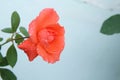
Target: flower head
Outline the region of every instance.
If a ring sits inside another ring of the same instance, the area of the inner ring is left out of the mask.
[[[24,41],[19,45],[17,46],[21,49],[24,50],[24,51],[27,55],[30,61],[31,61],[36,57],[39,55],[40,56],[44,59],[43,60],[47,61],[49,63],[53,63],[59,60],[60,55],[62,51],[64,48],[65,43],[64,42],[64,35],[65,31],[63,26],[62,26],[58,23],[59,17],[55,11],[53,10],[55,9],[50,8],[46,8],[44,9],[43,9],[39,15],[39,16],[35,17],[37,18],[33,20],[29,25],[29,31],[28,31],[30,35],[30,37]]]

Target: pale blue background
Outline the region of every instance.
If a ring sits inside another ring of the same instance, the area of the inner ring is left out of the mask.
[[[1,29],[5,27],[10,27],[10,17],[12,12],[16,10],[20,15],[21,19],[21,26],[25,26],[27,28],[32,19],[33,19],[38,15],[40,11],[44,8],[50,7],[55,9],[59,15],[61,17],[60,18],[59,22],[64,26],[66,31],[65,38],[66,45],[64,51],[62,52],[60,61],[54,64],[48,64],[47,62],[43,61],[41,57],[37,57],[33,62],[29,62],[26,55],[23,51],[19,50],[18,55],[18,61],[16,65],[13,69],[9,68],[14,71],[14,72],[18,78],[18,80],[120,80],[120,34],[118,35],[108,36],[104,35],[99,32],[103,21],[113,14],[120,13],[120,9],[114,6],[116,3],[114,5],[113,1],[118,1],[119,3],[119,0],[108,0],[104,2],[104,0],[102,0],[100,4],[96,4],[98,3],[96,2],[101,0],[91,0],[93,2],[96,1],[95,5],[91,3],[84,4],[79,0],[0,0],[0,29]],[[7,34],[0,32],[0,37],[2,37],[6,38]],[[7,48],[9,44],[7,44],[3,49],[2,51],[4,55]],[[115,10],[111,11],[111,7],[112,5]],[[98,6],[102,4],[102,7]]]

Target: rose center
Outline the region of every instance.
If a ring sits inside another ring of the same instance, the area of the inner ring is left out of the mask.
[[[40,42],[48,44],[48,43],[52,42],[55,38],[55,33],[51,30],[43,29],[45,30],[41,30],[39,33],[39,40]]]

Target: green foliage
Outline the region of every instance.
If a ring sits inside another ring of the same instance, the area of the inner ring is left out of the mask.
[[[0,66],[7,66],[8,65],[8,61],[7,61],[6,57],[2,58],[4,57],[0,57]]]
[[[2,32],[9,33],[13,33],[12,29],[10,28],[5,28],[1,30]]]
[[[3,57],[0,51],[0,66],[7,66],[8,64],[6,57]]]
[[[23,42],[24,39],[29,37],[29,35],[27,31],[24,27],[20,27],[19,29],[20,33],[17,32],[17,30],[19,26],[20,22],[20,18],[19,14],[15,11],[14,11],[11,16],[11,27],[5,27],[4,29],[0,30],[5,33],[9,33],[12,35],[8,36],[10,37],[6,39],[5,42],[4,41],[1,45],[1,41],[4,39],[0,37],[0,76],[2,79],[3,80],[17,80],[17,79],[13,72],[8,69],[3,68],[1,67],[11,66],[12,68],[16,65],[17,59],[17,53],[14,43],[18,44],[18,45],[22,42]],[[12,44],[8,49],[6,54],[7,55],[3,57],[2,53],[1,52],[2,46],[3,46],[8,43],[11,42],[12,42]]]
[[[4,39],[0,37],[0,42]]]
[[[3,57],[0,51],[0,66],[7,66],[8,64],[6,57]]]
[[[0,51],[0,62],[2,62],[3,57]]]
[[[17,52],[15,47],[14,44],[12,44],[7,51],[7,56],[6,56],[8,63],[11,67],[14,67],[17,61]]]
[[[16,40],[14,41],[18,44],[20,44],[24,39],[21,35],[17,33],[15,37]]]
[[[17,80],[17,78],[13,72],[8,69],[2,68],[0,68],[0,74],[2,79],[5,80]]]
[[[7,27],[1,30],[2,32],[7,33],[11,33],[11,37],[10,35],[9,38],[5,39],[7,40],[1,44],[1,42],[0,45],[0,76],[2,79],[3,80],[17,80],[17,79],[13,72],[12,72],[8,69],[7,69],[1,67],[5,67],[9,65],[13,68],[15,65],[17,61],[17,52],[15,47],[14,44],[15,43],[19,45],[24,39],[25,38],[29,37],[29,35],[27,31],[24,27],[20,27],[19,30],[20,30],[20,35],[17,31],[17,30],[19,26],[20,22],[20,18],[19,14],[15,11],[14,11],[11,16],[11,27]],[[8,49],[5,57],[2,56],[1,51],[2,46],[3,46],[8,43],[11,42],[12,42],[12,44]],[[4,39],[0,37],[0,42],[3,40]],[[24,38],[21,34],[21,32],[24,36]]]
[[[118,14],[111,16],[111,17],[104,21],[104,22],[100,31],[102,33],[107,35],[111,35],[116,33],[120,33],[120,14]]]
[[[20,27],[19,29],[22,34],[27,37],[29,37],[29,35],[27,31],[24,27]]]
[[[19,15],[15,10],[12,14],[11,19],[11,24],[13,33],[14,31],[15,33],[20,23],[20,16]]]
[[[1,44],[0,46],[0,51],[1,49]]]

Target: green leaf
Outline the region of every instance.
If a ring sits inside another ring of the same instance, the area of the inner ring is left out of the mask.
[[[24,27],[20,27],[19,29],[22,34],[27,37],[29,37],[29,33],[27,31]]]
[[[24,39],[21,35],[17,33],[15,37],[16,40],[14,41],[18,44],[20,44]]]
[[[17,78],[13,72],[8,69],[2,68],[0,68],[0,74],[2,79],[5,80],[17,80]]]
[[[0,62],[2,62],[3,57],[0,51]]]
[[[7,66],[8,64],[6,57],[3,57],[0,51],[0,66]]]
[[[12,44],[7,51],[7,57],[6,57],[9,65],[12,67],[14,67],[17,61],[17,52],[15,46]]]
[[[4,39],[0,37],[0,42]]]
[[[19,14],[15,11],[12,13],[11,20],[11,24],[13,32],[17,32],[16,31],[18,27],[20,22],[20,18]]]
[[[0,66],[7,66],[8,65],[8,61],[7,61],[6,57],[2,58],[4,57],[1,57]]]
[[[0,46],[0,52],[1,50],[1,44]]]
[[[116,33],[120,33],[120,14],[118,14],[111,16],[111,17],[104,21],[104,23],[102,25],[100,32],[107,35],[111,35]]]
[[[13,33],[12,29],[10,28],[5,28],[1,30],[2,32],[9,33]]]

